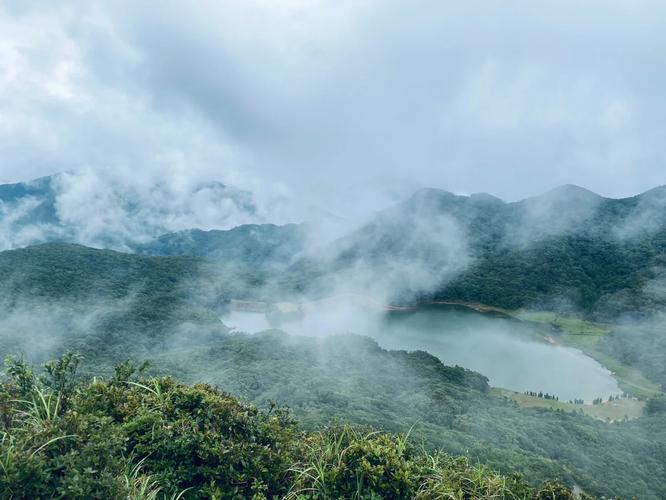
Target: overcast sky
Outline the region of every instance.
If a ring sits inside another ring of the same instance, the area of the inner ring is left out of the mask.
[[[0,181],[17,181],[65,170],[87,169],[133,182],[194,182],[214,178],[270,197],[299,198],[302,207],[312,204],[339,212],[378,206],[424,185],[463,193],[486,191],[509,200],[533,195],[565,183],[574,183],[611,197],[629,196],[666,182],[666,2],[660,1],[432,0],[240,0],[71,2],[0,0]]]

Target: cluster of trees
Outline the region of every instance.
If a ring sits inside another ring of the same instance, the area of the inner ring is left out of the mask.
[[[530,391],[525,391],[524,394],[532,397],[536,397],[554,401],[559,401],[559,397],[547,393]],[[615,395],[617,396],[610,395],[607,401],[610,402],[618,400],[627,397],[624,393],[621,395]],[[568,400],[568,404],[576,404],[580,405],[585,404],[585,400],[578,398]],[[604,402],[603,398],[599,397],[593,400],[592,402],[594,405],[601,404]]]
[[[617,401],[624,398],[628,397],[626,393],[621,393],[623,394],[612,396],[614,395],[610,395],[606,401],[609,402]],[[567,401],[571,404],[576,404],[581,405],[585,404],[585,400],[577,398]],[[601,396],[592,400],[592,404],[596,405],[601,404],[605,401]]]
[[[615,395],[617,396],[610,395],[606,401],[606,402],[610,402],[617,401],[623,398],[624,398],[628,397],[624,393],[621,395]],[[604,403],[604,399],[602,397],[598,397],[598,398],[593,399],[592,403],[595,405],[603,404]]]
[[[75,381],[79,357],[70,354],[46,365],[46,372],[39,376],[24,362],[8,359],[5,379],[0,384],[0,499],[71,498],[141,499],[174,498],[264,499],[269,498],[315,499],[342,498],[519,498],[541,500],[581,498],[563,485],[550,481],[533,488],[517,474],[505,477],[486,467],[471,465],[465,457],[455,458],[440,452],[431,453],[410,443],[407,435],[392,435],[340,424],[312,432],[301,432],[288,410],[274,406],[264,412],[208,385],[187,386],[168,378],[143,378],[131,364],[118,365],[109,380]]]
[[[649,293],[647,284],[656,277],[653,266],[647,264],[663,265],[662,242],[656,239],[622,242],[584,235],[562,235],[535,242],[527,248],[508,250],[504,248],[484,254],[474,264],[435,294],[436,299],[450,300],[454,299],[487,304],[512,309],[534,306],[549,307],[560,306],[560,302],[565,302],[571,309],[592,317],[613,318],[628,313],[648,314],[664,304],[657,295]]]
[[[533,391],[525,391],[524,394],[529,396],[541,398],[555,401],[559,401],[559,397],[545,393],[544,393],[540,391],[538,393]]]

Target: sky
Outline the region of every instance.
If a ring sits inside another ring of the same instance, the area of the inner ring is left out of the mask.
[[[489,192],[508,201],[528,197],[571,182],[610,197],[627,197],[666,183],[666,29],[666,3],[660,1],[436,0],[202,0],[192,2],[0,0],[0,182],[14,182],[62,171],[82,171],[132,187],[165,183],[179,188],[214,179],[251,192],[286,218],[296,218],[315,209],[348,216],[383,207],[421,187],[437,187],[459,193]]]

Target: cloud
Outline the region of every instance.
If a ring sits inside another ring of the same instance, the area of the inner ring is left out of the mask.
[[[36,209],[38,210],[43,201],[32,196],[29,196],[12,202],[4,202],[0,201],[0,236],[2,240],[0,247],[2,250],[22,247],[39,242],[50,240],[59,239],[64,236],[64,231],[62,227],[46,221],[39,224],[24,223],[25,220],[30,218]]]
[[[666,7],[657,1],[625,2],[438,2],[286,0],[203,1],[186,7],[177,2],[161,2],[159,8],[147,2],[0,2],[0,126],[1,178],[13,181],[57,171],[85,168],[110,172],[130,185],[143,177],[204,181],[214,179],[255,192],[259,198],[280,206],[279,221],[302,219],[314,205],[350,218],[383,207],[421,186],[436,186],[463,193],[487,191],[509,200],[525,197],[564,183],[579,184],[608,196],[628,196],[663,183],[666,70],[658,57],[666,47],[666,37],[660,25]]]
[[[254,203],[250,194],[218,183],[196,183],[183,179],[176,181],[170,176],[161,181],[152,177],[139,178],[129,185],[121,176],[105,174],[94,170],[83,170],[59,175],[55,183],[56,198],[55,207],[58,218],[62,226],[73,229],[75,241],[94,246],[109,246],[122,249],[124,245],[144,242],[161,234],[195,227],[205,229],[234,227],[241,224],[264,220],[266,216]]]

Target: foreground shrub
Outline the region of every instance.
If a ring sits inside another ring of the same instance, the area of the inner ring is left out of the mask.
[[[518,499],[563,500],[588,497],[575,497],[569,489],[556,482],[548,482],[536,489],[532,487],[518,475],[504,476],[482,466],[474,466],[464,457],[452,457],[442,453],[430,453],[409,444],[407,435],[394,436],[383,433],[355,429],[344,424],[304,436],[302,461],[291,467],[291,485],[288,498],[309,499],[323,499],[338,498],[351,499],[412,498],[424,500],[449,499]]]
[[[169,378],[141,379],[130,365],[119,366],[110,381],[74,382],[78,358],[70,356],[47,365],[46,376],[37,378],[27,364],[9,359],[4,382],[0,386],[0,498],[103,498],[108,499],[219,498],[375,499],[379,498],[460,499],[482,498],[543,499],[556,500],[574,498],[570,490],[554,482],[535,489],[518,476],[502,476],[486,468],[470,465],[466,459],[428,453],[411,445],[406,437],[340,425],[309,433],[299,432],[289,412],[276,407],[264,412],[208,385],[187,386]]]

